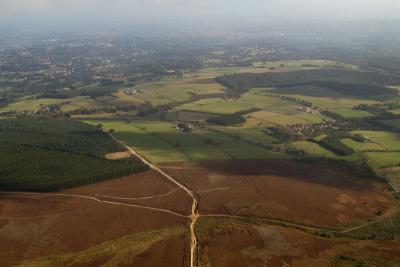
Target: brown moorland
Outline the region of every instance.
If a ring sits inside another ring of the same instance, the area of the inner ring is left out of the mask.
[[[334,169],[328,166],[279,160],[259,161],[222,161],[202,163],[184,163],[163,165],[164,170],[194,190],[198,197],[201,214],[224,214],[254,217],[279,219],[313,226],[339,228],[346,226],[355,225],[372,220],[380,216],[386,216],[397,210],[398,204],[385,183],[375,179],[358,177]]]
[[[303,267],[358,266],[399,266],[400,262],[400,248],[397,241],[349,241],[324,238],[305,233],[297,230],[278,226],[262,225],[251,225],[245,222],[229,219],[219,219],[203,218],[199,220],[198,229],[200,243],[199,254],[199,259],[201,266],[232,267],[251,266],[255,267],[268,266],[280,267],[285,266]]]
[[[174,185],[164,180],[157,173],[150,171],[136,175],[112,180],[101,183],[52,194],[4,193],[0,195],[0,266],[9,266],[25,260],[29,261],[51,256],[54,264],[78,257],[75,254],[93,255],[93,262],[85,262],[84,266],[95,266],[99,263],[119,259],[125,255],[113,254],[120,252],[110,249],[118,246],[125,248],[129,247],[133,251],[126,251],[128,266],[141,266],[148,261],[149,266],[163,266],[164,262],[176,262],[176,266],[187,264],[189,256],[187,250],[189,246],[188,219],[167,212],[117,204],[125,202],[115,199],[107,199],[110,203],[99,202],[95,199],[75,197],[72,196],[94,197],[98,194],[116,195],[121,197],[134,198],[143,198],[155,195],[154,203],[142,203],[146,206],[157,205],[155,199],[159,198],[159,210],[178,207],[176,212],[183,212],[190,209],[190,201],[179,195],[179,189],[166,197],[158,196],[171,192],[176,189]],[[157,260],[147,257],[158,253],[164,253]],[[145,240],[146,247],[134,243],[136,240]],[[176,255],[170,253],[170,244],[176,247]],[[153,233],[162,229],[163,233]],[[102,250],[106,255],[99,254]],[[189,208],[185,207],[187,201]],[[74,266],[80,266],[77,262]]]
[[[149,171],[131,176],[106,181],[96,184],[63,191],[68,194],[75,194],[93,196],[105,201],[115,201],[123,203],[149,206],[163,209],[167,209],[184,215],[190,215],[191,209],[191,198],[181,189],[170,181],[165,178],[154,170],[149,170]]]

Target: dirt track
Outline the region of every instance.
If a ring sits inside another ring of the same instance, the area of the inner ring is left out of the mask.
[[[176,180],[170,175],[165,172],[140,155],[133,149],[118,139],[113,135],[111,135],[116,141],[124,146],[127,150],[140,159],[145,163],[151,168],[159,173],[169,180],[174,183],[185,191],[191,197],[193,201],[192,205],[190,218],[191,222],[190,225],[191,243],[190,254],[190,266],[193,267],[195,266],[195,260],[196,254],[195,256],[197,245],[197,240],[195,226],[197,221],[199,217],[198,202],[196,198],[195,193],[188,188],[177,180]]]

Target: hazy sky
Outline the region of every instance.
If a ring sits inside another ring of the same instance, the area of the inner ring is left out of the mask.
[[[192,18],[196,20],[219,19],[225,20],[238,18],[259,21],[264,21],[280,19],[319,19],[323,18],[332,19],[393,19],[400,18],[400,0],[0,0],[0,17],[7,18],[16,18],[26,16],[35,17],[61,16],[65,18],[75,18],[79,17],[94,18],[148,19],[181,18]]]

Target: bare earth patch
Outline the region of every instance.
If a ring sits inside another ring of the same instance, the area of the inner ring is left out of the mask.
[[[128,152],[116,152],[114,153],[110,153],[105,155],[105,158],[109,160],[118,160],[127,158],[131,157],[131,154]]]

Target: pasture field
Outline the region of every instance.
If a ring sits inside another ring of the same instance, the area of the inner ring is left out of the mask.
[[[331,109],[332,112],[344,118],[362,118],[374,116],[374,115],[366,111],[352,109],[348,108],[343,109],[337,108],[339,109]]]
[[[241,102],[249,103],[255,107],[260,108],[268,108],[274,106],[289,106],[293,107],[298,105],[294,104],[291,102],[274,97],[265,95],[262,94],[262,92],[258,92],[254,89],[253,91],[243,94],[240,99]]]
[[[300,99],[305,101],[310,102],[315,106],[324,109],[332,111],[339,110],[350,110],[355,107],[361,104],[371,105],[379,103],[379,102],[373,100],[363,99],[356,99],[345,97],[341,97],[335,98],[331,97],[309,96],[297,94],[281,94],[283,95]],[[275,93],[277,92],[271,91]]]
[[[311,155],[317,156],[321,156],[331,158],[333,158],[338,157],[335,154],[330,151],[325,149],[319,145],[315,143],[306,141],[297,141],[290,144],[290,145],[302,150]]]
[[[400,152],[368,152],[370,153],[365,153],[368,155],[369,159],[369,164],[372,168],[377,169],[393,167],[399,166],[400,164]]]
[[[96,109],[101,108],[110,107],[109,103],[105,101],[104,101],[106,97],[103,97],[103,102],[102,100],[84,96],[82,97],[78,97],[66,100],[64,105],[62,107],[62,111],[65,112],[70,112],[79,109]],[[111,100],[111,96],[110,98],[106,100]]]
[[[267,135],[262,129],[258,128],[233,127],[216,127],[214,128],[223,133],[234,136],[241,139],[247,140],[251,142],[259,143],[264,144],[270,144],[277,141],[276,139],[271,136]]]
[[[356,151],[378,150],[384,150],[386,149],[379,144],[372,141],[359,142],[355,141],[354,140],[349,138],[344,138],[346,139],[341,139],[341,142],[351,148]]]
[[[225,74],[230,75],[228,74],[243,73],[262,73],[274,71],[267,67],[211,67],[209,68],[204,68],[196,72],[189,74],[186,75],[186,77],[203,78],[214,78]]]
[[[225,88],[217,83],[212,79],[190,78],[184,79],[178,79],[168,80],[160,82],[143,84],[135,86],[134,89],[138,91],[138,93],[134,95],[138,98],[151,103],[154,105],[159,105],[188,100],[195,95],[222,94],[225,92]]]
[[[305,151],[309,156],[324,157],[333,159],[344,160],[355,163],[360,163],[361,161],[361,157],[358,153],[354,153],[350,155],[346,156],[339,156],[328,150],[315,143],[307,141],[297,141],[290,143],[289,146],[292,146],[301,150]],[[320,137],[315,138],[313,139],[319,140],[323,138],[322,136]]]
[[[327,120],[331,120],[331,119],[321,114],[314,114],[303,112],[302,112],[299,114],[293,115],[297,118],[305,120],[307,123],[311,124],[320,123]]]
[[[283,67],[299,69],[297,68],[316,68],[333,67],[353,69],[359,69],[359,67],[355,65],[343,63],[335,61],[329,60],[286,60],[284,61],[269,61],[257,62],[253,63],[254,68],[255,67],[260,67],[279,68]]]
[[[184,110],[177,110],[173,109],[175,110],[170,110],[166,116],[165,115],[165,119],[170,121],[174,121],[177,119],[180,121],[204,122],[205,121],[209,118],[211,118],[219,116],[218,114],[212,113],[208,113],[192,111]]]
[[[237,138],[233,138],[227,135],[222,133],[212,132],[205,130],[200,129],[196,132],[215,143],[217,148],[229,156],[229,159],[270,159],[283,158],[287,158],[290,156],[280,153],[273,152],[248,143]]]
[[[281,71],[287,71],[303,69],[309,68],[312,66],[302,66],[307,64],[311,65],[315,65],[311,67],[313,68],[336,67],[350,69],[358,69],[358,66],[333,61],[325,60],[289,60],[285,61],[256,62],[252,67],[212,67],[204,68],[197,72],[185,76],[194,77],[201,77],[214,78],[218,76],[226,74],[243,73],[261,73]],[[276,70],[270,69],[275,68]],[[283,64],[284,66],[280,66]]]
[[[184,133],[177,129],[175,124],[166,122],[156,121],[136,121],[129,123],[121,121],[111,121],[104,120],[100,121],[86,121],[92,125],[103,124],[105,129],[114,129],[117,136],[136,149],[147,158],[155,162],[161,163],[170,162],[193,161],[224,159],[271,158],[280,158],[286,156],[281,154],[272,152],[229,136],[204,129],[194,129],[192,132]]]
[[[233,100],[227,100],[219,98],[212,98],[210,99],[205,99],[190,103],[179,106],[175,109],[179,110],[183,110],[203,112],[208,113],[229,114],[249,109],[253,107],[251,104],[246,103]]]
[[[380,131],[355,131],[352,133],[359,134],[360,134],[366,138],[378,144],[383,148],[380,149],[391,150],[400,150],[400,134],[396,133]]]
[[[318,116],[306,113],[298,112],[291,115],[287,115],[273,112],[265,111],[258,111],[260,112],[251,113],[247,115],[250,116],[250,119],[254,119],[269,123],[271,124],[284,126],[296,124],[305,124],[322,122],[322,118]]]
[[[267,127],[272,127],[277,125],[265,120],[253,117],[251,114],[248,114],[244,116],[246,118],[246,122],[243,123],[242,127],[245,128],[249,129],[250,128],[256,128],[261,130]]]
[[[108,96],[104,96],[100,97],[92,98],[88,96],[81,96],[64,99],[48,98],[42,98],[36,99],[24,98],[5,107],[0,109],[0,111],[33,112],[39,110],[42,105],[62,105],[61,110],[64,112],[70,112],[79,109],[96,109],[113,107],[120,106],[127,106],[143,104],[144,101],[134,97],[128,96],[121,92]]]
[[[184,161],[188,159],[180,150],[168,141],[161,138],[158,134],[169,135],[170,137],[173,135],[178,135],[175,139],[183,136],[183,133],[179,132],[174,126],[175,125],[165,122],[137,122],[129,123],[122,121],[91,121],[86,122],[92,125],[103,124],[105,129],[111,129],[115,130],[115,135],[122,140],[128,145],[134,147],[138,152],[143,154],[147,158],[155,162],[174,161]]]
[[[260,111],[254,113],[248,114],[252,117],[256,119],[264,121],[272,124],[286,126],[286,125],[295,124],[302,124],[306,123],[306,121],[302,119],[292,116],[284,115],[272,112],[264,111]]]
[[[8,112],[12,111],[19,112],[33,112],[38,110],[41,106],[42,105],[48,105],[61,104],[67,101],[66,99],[56,99],[44,98],[36,99],[22,98],[16,102],[9,105],[0,109],[0,111],[4,111]],[[73,101],[74,99],[70,100]]]
[[[78,97],[74,99],[69,99],[63,107],[62,110],[65,112],[72,111],[78,109],[92,109],[107,108],[119,106],[120,107],[136,105],[144,104],[144,101],[133,96],[127,95],[120,91],[111,95],[98,97],[94,98],[88,97]]]

